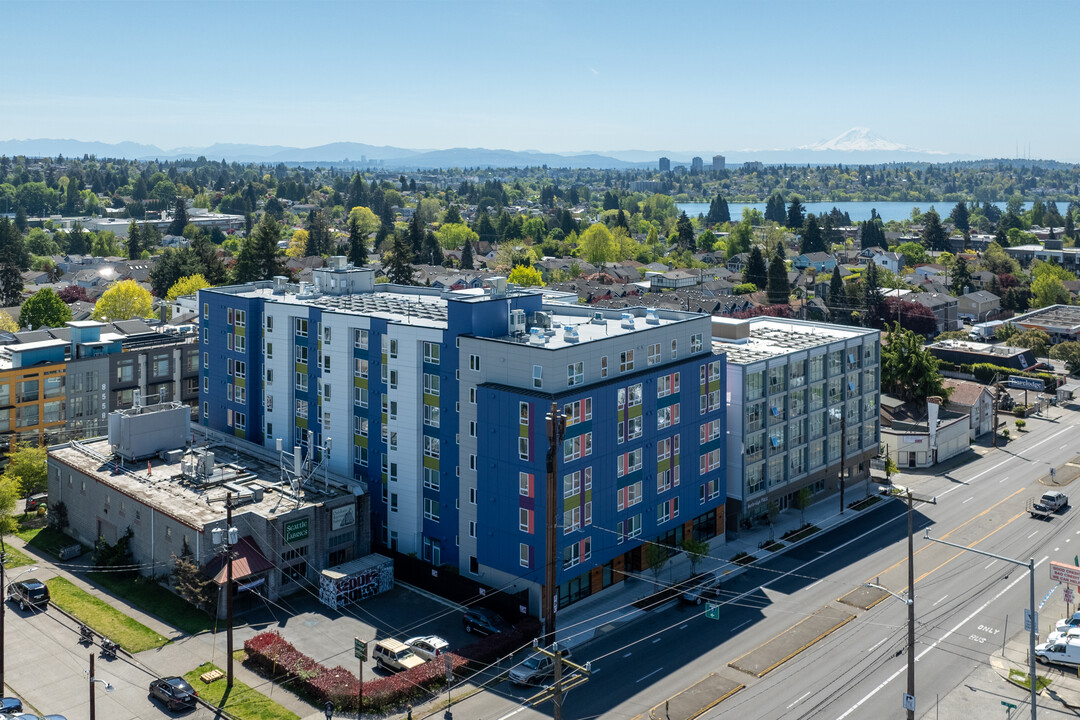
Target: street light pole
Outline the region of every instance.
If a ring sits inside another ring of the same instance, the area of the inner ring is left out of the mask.
[[[232,492],[226,494],[226,535],[225,544],[227,571],[226,582],[227,645],[227,677],[226,688],[230,690],[233,686],[233,584],[232,543],[235,532],[232,525]]]
[[[96,678],[94,669],[95,657],[94,651],[89,653],[89,672],[87,673],[89,682],[89,714],[90,720],[96,720],[96,699],[95,684],[99,683],[103,684],[107,693],[112,692],[114,688],[109,682]]]
[[[924,535],[925,539],[952,547],[1028,568],[1029,572],[1029,601],[1030,605],[1028,622],[1029,636],[1029,675],[1031,714],[1032,720],[1036,720],[1037,714],[1037,686],[1035,644],[1037,629],[1037,625],[1035,601],[1035,561],[1032,557],[1026,562],[938,539],[930,538],[928,527]]]

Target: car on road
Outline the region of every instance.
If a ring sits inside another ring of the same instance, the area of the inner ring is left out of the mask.
[[[464,613],[462,619],[463,626],[466,632],[490,635],[508,631],[511,627],[497,612],[483,608],[469,608]]]
[[[1080,638],[1080,627],[1071,626],[1067,626],[1061,629],[1056,629],[1047,635],[1046,642],[1052,644],[1059,640],[1063,642]]]
[[[402,671],[424,664],[425,660],[413,652],[409,647],[397,640],[391,639],[384,639],[375,643],[372,655],[377,666],[385,670]]]
[[[48,587],[42,582],[34,578],[13,582],[9,585],[7,599],[15,601],[24,612],[28,607],[43,610],[47,609],[50,598]]]
[[[1068,618],[1060,619],[1055,625],[1055,631],[1063,631],[1073,627],[1080,627],[1080,610]]]
[[[47,507],[48,493],[38,493],[30,496],[25,503],[25,512],[28,513],[34,512],[41,507]]]
[[[432,635],[427,636],[420,636],[407,639],[405,643],[415,654],[425,660],[432,660],[448,650],[449,644],[446,640],[438,636]]]
[[[717,600],[721,594],[722,583],[719,575],[710,575],[704,577],[695,579],[691,581],[688,588],[680,597],[681,601],[691,604],[701,605],[704,602]]]
[[[5,697],[0,700],[0,713],[9,713],[22,712],[23,708],[21,699],[14,697]]]
[[[197,692],[183,677],[171,676],[153,680],[149,686],[149,696],[162,702],[171,712],[186,709],[195,709]]]
[[[509,678],[511,683],[519,685],[536,685],[554,676],[554,661],[550,656],[538,653],[533,653],[509,671]],[[569,659],[571,655],[570,649],[561,649],[559,654],[565,659]]]

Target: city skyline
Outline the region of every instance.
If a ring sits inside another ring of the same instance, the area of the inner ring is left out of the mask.
[[[560,1],[508,4],[491,2],[301,3],[289,2],[6,3],[12,73],[1,106],[0,139],[71,138],[87,141],[146,143],[167,149],[230,143],[312,147],[337,141],[420,149],[479,147],[566,153],[630,150],[725,152],[786,149],[815,145],[858,125],[903,146],[952,154],[1080,160],[1080,139],[1070,132],[1077,101],[1064,93],[1049,106],[1008,92],[1047,77],[1046,34],[1036,23],[1020,23],[1004,2],[933,4],[918,1],[899,8],[838,1],[823,8],[780,1],[755,5],[755,12],[724,3],[688,3],[665,15],[640,2],[575,5]],[[1041,2],[1031,17],[1055,17],[1063,28],[1080,17],[1080,7],[1062,2]],[[995,52],[989,39],[1006,37],[1012,50]],[[43,53],[40,26],[56,41]]]

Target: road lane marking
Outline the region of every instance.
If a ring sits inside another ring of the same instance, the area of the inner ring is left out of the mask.
[[[958,481],[962,484],[949,489],[940,495],[944,495],[961,486],[970,483],[979,477],[993,471],[1014,459],[1023,458],[1019,456],[1007,458],[1001,462],[973,476],[965,481]],[[1074,428],[1066,428],[1043,440],[1026,449],[1031,450],[1038,446],[1055,438],[1060,435],[1073,429]]]
[[[966,548],[972,548],[974,547],[1019,518],[1027,514],[1025,511],[1014,516],[981,538],[967,545]],[[934,568],[924,573],[915,579],[917,583],[951,562],[962,554],[965,550],[958,550],[955,554]],[[907,590],[906,586],[903,590]],[[929,543],[928,545],[924,547],[929,547]]]
[[[1033,537],[1038,534],[1039,531],[1037,530],[1027,536],[1027,539],[1029,539]]]
[[[916,656],[916,662],[928,652],[934,648],[980,613],[993,602],[1010,590],[1020,582],[1027,579],[1026,573],[1021,573],[1018,577],[996,595],[981,606],[975,611]],[[906,662],[905,666],[895,672],[884,681],[872,690],[854,705],[836,719],[843,720],[854,712],[895,679],[907,671]],[[1047,560],[1048,556],[1035,563],[1037,567]]]
[[[984,565],[984,570],[989,568],[999,561],[995,560],[991,560],[985,567]]]
[[[499,720],[506,720],[523,711],[526,709],[526,706],[523,706],[499,718]]]
[[[660,667],[639,679],[635,683],[640,683],[646,679],[659,672],[664,668]]]
[[[948,597],[950,596],[946,595],[945,595],[933,604],[932,607],[936,607],[936,605],[942,602]]]
[[[630,657],[632,654],[632,652],[626,652],[623,656],[624,659]]]
[[[753,620],[748,620],[743,623],[739,625],[732,628],[731,627],[731,632],[733,632],[751,623],[752,621]]]
[[[823,582],[824,578],[822,578],[808,586],[807,586],[806,590],[810,589]]]
[[[971,501],[975,499],[974,496],[972,496],[962,501],[962,504],[966,504],[966,503]]]
[[[677,629],[683,630],[687,628],[688,626],[688,624],[684,624],[678,627],[680,628]]]
[[[1056,552],[1060,551],[1060,547],[1056,547],[1054,550],[1054,552]]]
[[[652,640],[653,645],[654,644],[660,642],[662,638],[661,637],[657,637]]]
[[[790,709],[799,703],[811,694],[812,691],[808,691],[794,702],[787,706],[787,709]]]
[[[871,652],[880,646],[885,642],[887,638],[883,638],[866,650],[867,654]]]

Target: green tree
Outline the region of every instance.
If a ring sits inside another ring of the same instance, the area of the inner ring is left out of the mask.
[[[234,270],[234,281],[239,284],[260,280],[269,280],[275,276],[284,274],[278,247],[281,236],[281,226],[270,216],[265,213],[252,233],[243,240]]]
[[[127,247],[129,259],[137,259],[141,256],[142,248],[139,227],[135,220],[132,220],[128,228],[128,234]]]
[[[790,288],[787,276],[787,270],[785,262],[779,254],[775,254],[769,264],[767,283],[768,302],[773,305],[789,303],[790,298]]]
[[[875,262],[872,260],[867,263],[867,268],[863,275],[862,280],[864,316],[864,324],[870,327],[877,327],[883,322],[883,318],[887,316],[888,309],[885,305],[883,293],[881,287],[880,271]]]
[[[20,312],[20,321],[23,326],[33,329],[64,327],[65,323],[72,319],[72,311],[51,288],[43,288],[24,302]]]
[[[904,263],[906,267],[914,268],[916,265],[928,263],[930,261],[930,257],[923,246],[918,243],[909,241],[901,244],[896,248],[896,252],[902,255],[904,259]]]
[[[948,397],[948,390],[944,385],[944,380],[939,371],[940,361],[924,346],[922,336],[900,327],[898,322],[888,327],[881,349],[881,388],[907,401],[915,401],[924,402],[927,397],[935,396]]]
[[[451,203],[444,214],[442,222],[445,224],[459,224],[463,222],[460,212],[456,204]]]
[[[811,213],[807,217],[800,236],[800,253],[824,252],[826,249],[826,242],[817,223],[816,217]]]
[[[429,263],[434,266],[441,265],[444,259],[442,249],[434,232],[429,230],[424,233],[424,238],[421,244],[420,257],[420,261]]]
[[[167,230],[167,234],[178,236],[182,235],[184,228],[188,225],[189,221],[186,209],[186,202],[181,196],[176,196],[174,202],[173,217]]]
[[[846,292],[839,265],[834,267],[831,277],[828,294],[826,302],[831,314],[834,319],[846,322],[850,319],[850,314],[847,310],[847,305]]]
[[[967,236],[970,230],[970,217],[967,205],[964,201],[959,201],[951,212],[950,217],[955,227]]]
[[[1010,338],[1009,343],[1011,346],[1030,349],[1037,358],[1043,357],[1047,357],[1052,340],[1049,334],[1043,331],[1035,329],[1031,329],[1015,334]]]
[[[194,274],[196,275],[186,276],[181,278],[169,288],[166,294],[166,299],[174,302],[177,298],[195,294],[200,290],[211,286],[201,274]]]
[[[481,237],[464,223],[454,223],[452,224],[444,224],[436,231],[436,235],[442,248],[446,250],[456,250],[463,247],[466,242],[476,243]]]
[[[1080,373],[1080,342],[1070,341],[1055,344],[1050,350],[1050,358],[1063,361],[1065,362],[1069,373],[1075,375]]]
[[[957,297],[966,294],[972,290],[972,276],[967,261],[963,256],[958,254],[953,260],[951,272],[951,282],[950,289],[953,295]]]
[[[578,248],[580,253],[590,263],[601,268],[607,263],[615,259],[615,255],[617,251],[617,246],[611,233],[603,223],[594,223],[581,234],[578,241]]]
[[[768,283],[768,276],[769,268],[766,263],[764,255],[759,245],[754,245],[750,250],[749,256],[744,274],[744,280],[755,285],[758,288],[765,288]]]
[[[681,212],[676,224],[676,233],[677,237],[676,242],[680,250],[693,252],[696,247],[694,231],[692,224],[685,212]]]
[[[749,219],[744,219],[737,224],[728,237],[726,256],[729,259],[740,253],[749,251],[753,237],[753,228]]]
[[[800,200],[797,196],[792,196],[787,212],[787,219],[786,226],[794,230],[804,227],[805,217],[803,206]]]
[[[686,537],[680,545],[686,555],[688,561],[690,562],[692,575],[696,575],[699,564],[708,555],[710,544],[708,540],[700,540],[693,537]]]
[[[731,218],[728,204],[722,195],[718,194],[710,203],[710,208],[706,217],[706,224],[710,226],[730,222]]]
[[[7,217],[0,217],[0,306],[9,307],[19,305],[23,288],[22,269],[25,254],[22,235],[14,224],[9,221]]]
[[[75,223],[68,235],[68,244],[67,253],[74,255],[85,255],[88,249],[87,235],[83,227],[80,223]]]
[[[931,209],[923,217],[923,221],[924,225],[922,233],[922,241],[925,247],[932,251],[946,251],[949,249],[947,232],[941,222],[940,217],[935,210]]]
[[[333,251],[329,223],[325,213],[320,210],[313,210],[309,214],[307,224],[308,239],[306,249],[306,256],[321,256],[329,254]]]
[[[650,542],[645,545],[644,550],[645,561],[654,578],[654,584],[659,586],[659,578],[663,568],[667,565],[669,558],[668,549],[654,542]]]
[[[350,216],[348,223],[349,231],[349,242],[348,259],[355,267],[364,267],[368,261],[368,233],[363,232],[363,226],[361,221]]]
[[[778,193],[774,193],[767,198],[766,209],[763,216],[766,221],[772,221],[783,226],[787,219],[786,215],[785,206],[782,196]]]
[[[799,490],[794,499],[794,508],[800,511],[800,526],[806,526],[805,515],[805,511],[812,503],[813,494],[809,487],[804,487]]]
[[[395,232],[390,250],[383,259],[383,266],[390,283],[402,285],[412,285],[415,270],[412,264],[413,256],[413,251],[406,238],[403,234]]]
[[[92,312],[92,319],[100,321],[117,321],[151,317],[153,313],[153,302],[150,293],[133,280],[124,280],[114,284],[98,299]]]
[[[540,272],[535,267],[523,265],[516,265],[511,271],[508,276],[508,281],[522,287],[542,287],[545,285]]]
[[[472,245],[471,241],[466,240],[462,248],[462,251],[460,259],[460,267],[464,270],[473,270],[475,267]]]
[[[25,498],[37,493],[46,492],[48,488],[47,469],[47,452],[46,448],[28,444],[20,444],[8,457],[8,464],[4,471],[3,476],[10,479],[17,479],[19,491]]]
[[[185,540],[184,545],[188,553],[181,552],[180,556],[173,555],[173,568],[170,575],[173,587],[182,598],[195,607],[205,611],[212,606],[212,601],[214,596],[211,592],[213,585],[212,579],[205,576],[198,563],[193,557]]]

